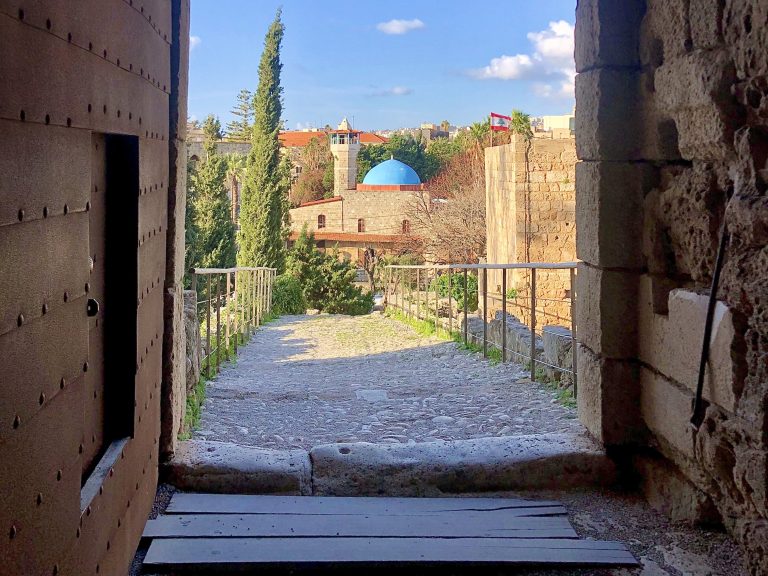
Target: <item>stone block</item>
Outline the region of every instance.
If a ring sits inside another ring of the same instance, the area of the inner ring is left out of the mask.
[[[663,458],[651,456],[637,456],[634,460],[634,466],[641,478],[641,486],[645,498],[654,509],[670,518],[674,522],[686,522],[699,525],[717,525],[720,521],[720,516],[711,498],[695,486],[675,465]]]
[[[738,539],[743,545],[747,552],[746,563],[750,575],[761,575],[768,574],[768,519],[753,516],[740,518],[736,522],[735,531]]]
[[[164,294],[164,325],[162,359],[161,412],[160,452],[162,460],[172,456],[176,448],[179,434],[182,428],[186,405],[187,392],[186,383],[186,339],[184,317],[184,299],[181,286],[167,289]]]
[[[639,50],[641,63],[645,66],[655,67],[667,60],[685,53],[690,49],[691,38],[688,12],[689,0],[647,0],[646,10],[640,28],[640,46]]]
[[[670,446],[677,452],[687,458],[694,459],[694,432],[690,424],[693,407],[694,396],[691,391],[655,372],[643,367],[640,371],[640,384],[641,388],[640,403],[642,417],[649,430],[660,440]]]
[[[728,0],[725,4],[723,19],[723,33],[725,41],[734,57],[739,78],[745,78],[768,75],[768,28],[765,24],[768,20],[768,4],[763,0]]]
[[[642,120],[642,104],[639,96],[640,73],[632,70],[596,69],[577,74],[575,87],[577,104],[575,120],[576,148],[578,158],[582,160],[604,160],[621,161],[642,159],[642,139],[638,137]]]
[[[572,332],[565,327],[552,325],[553,326],[545,326],[542,330],[542,342],[544,351],[543,358],[550,366],[545,367],[548,376],[554,380],[564,382],[572,382],[571,374],[551,367],[556,366],[568,370],[572,370],[573,366],[573,339]]]
[[[303,450],[272,450],[221,442],[192,440],[180,443],[172,460],[163,467],[168,482],[182,490],[214,493],[310,495],[312,490],[311,473],[311,464],[308,453]]]
[[[692,393],[696,390],[708,297],[683,289],[672,290],[668,297],[668,315],[654,314],[652,304],[652,278],[645,276],[640,281],[639,342],[639,359],[689,389]],[[743,389],[747,368],[745,358],[746,345],[744,338],[746,324],[739,315],[722,302],[718,302],[716,306],[710,343],[710,357],[705,374],[703,396],[708,401],[735,415],[738,400]]]
[[[651,185],[654,170],[650,165],[642,163],[590,162],[581,162],[576,165],[576,183],[578,190],[576,198],[576,220],[578,224],[576,234],[576,250],[579,258],[595,266],[635,269],[643,268],[644,264],[641,241],[643,224],[642,211],[645,190]]]
[[[689,12],[691,31],[691,36],[694,48],[699,48],[710,49],[722,44],[723,40],[722,20],[723,16],[724,2],[714,2],[711,0],[690,0],[690,5]]]
[[[193,390],[200,378],[201,362],[201,344],[200,325],[198,317],[197,295],[196,291],[184,291],[184,322],[186,342],[186,385],[187,393]]]
[[[635,358],[637,347],[637,329],[636,324],[637,302],[637,282],[639,275],[627,272],[604,270],[580,263],[578,268],[577,281],[576,315],[579,341],[584,344],[595,353],[608,358]]]
[[[728,51],[723,49],[711,51],[696,51],[666,62],[656,70],[654,81],[658,103],[661,111],[675,120],[680,154],[685,159],[722,160],[732,151],[734,128],[740,123],[741,113],[730,90],[736,79],[736,71]]]
[[[579,420],[598,441],[607,446],[614,446],[637,443],[644,439],[645,429],[640,418],[639,405],[640,388],[638,366],[634,362],[601,358],[586,347],[579,343],[577,351],[578,386],[577,403]]]
[[[575,52],[576,68],[577,72],[583,72],[590,69],[610,66],[627,67],[639,65],[638,52],[638,41],[639,27],[645,7],[641,0],[579,0],[576,7]]]
[[[614,466],[601,449],[585,435],[551,434],[418,443],[414,445],[357,443],[342,443],[317,446],[310,453],[313,469],[313,494],[317,496],[437,496],[442,494],[491,491],[495,490],[560,489],[609,485],[615,477]]]

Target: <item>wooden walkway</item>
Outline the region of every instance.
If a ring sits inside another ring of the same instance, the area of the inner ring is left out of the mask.
[[[151,542],[144,564],[145,572],[202,572],[257,569],[399,565],[468,565],[634,566],[638,563],[623,543],[579,539],[568,520],[565,509],[559,502],[488,498],[350,498],[192,494],[176,493],[165,514],[147,523],[144,534]]]

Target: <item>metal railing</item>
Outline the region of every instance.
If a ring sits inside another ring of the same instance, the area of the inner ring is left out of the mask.
[[[235,268],[211,269],[196,268],[189,271],[191,279],[191,289],[198,293],[197,309],[201,333],[198,354],[200,361],[201,374],[205,374],[209,378],[218,373],[222,360],[230,360],[237,352],[238,346],[246,342],[254,331],[272,311],[272,288],[277,269],[262,267],[237,267]]]
[[[475,309],[483,311],[476,316],[482,319],[482,349],[484,357],[488,357],[489,345],[500,350],[502,363],[511,357],[520,364],[529,363],[531,379],[536,379],[538,365],[571,374],[574,398],[577,390],[576,330],[574,309],[576,297],[576,262],[557,263],[469,264],[420,265],[387,265],[385,305],[393,307],[408,317],[435,323],[435,329],[442,327],[450,334],[461,337],[465,345],[476,336],[469,331],[470,315]],[[554,318],[557,323],[570,323],[572,366],[559,366],[537,357],[537,327],[547,324],[547,318]],[[527,354],[508,347],[507,330],[510,309],[517,309],[527,322],[530,347]],[[543,272],[568,275],[561,284],[567,286],[563,298],[537,296],[537,276]],[[501,343],[494,343],[489,340],[488,304],[489,298],[500,301],[501,323]],[[526,289],[521,295],[518,290],[508,291],[508,275],[510,270],[528,277],[521,279]],[[488,293],[488,271],[499,271],[501,276],[500,293]],[[471,275],[477,280],[477,307],[471,306],[472,292],[469,288]],[[461,304],[457,301],[454,287],[458,287]],[[458,330],[454,329],[454,322],[459,322]],[[439,279],[443,276],[448,276],[444,282]]]

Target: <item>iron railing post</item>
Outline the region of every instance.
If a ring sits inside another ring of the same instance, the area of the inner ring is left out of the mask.
[[[575,276],[576,270],[571,266],[570,272],[571,322],[572,346],[572,362],[573,394],[575,399],[577,396],[577,339],[576,332],[575,309],[576,294],[575,289]]]
[[[530,325],[530,338],[531,336],[530,354],[531,380],[535,382],[535,364],[536,336],[535,332],[536,322],[536,268],[531,268],[531,282]]]
[[[229,360],[229,356],[230,340],[231,339],[229,317],[230,310],[229,301],[229,296],[231,292],[231,279],[230,272],[226,272],[226,295],[225,299],[226,305],[226,309],[225,316],[226,314],[225,337],[226,348],[225,355],[226,359]]]
[[[448,313],[448,331],[450,336],[453,337],[452,322],[453,317],[452,314],[452,274],[450,266],[447,271],[448,276],[447,280],[448,290],[448,304],[449,308]]]
[[[468,345],[468,272],[465,267],[463,274],[464,285],[463,292],[464,299],[463,304],[464,326],[464,346]]]
[[[502,346],[502,352],[501,361],[506,363],[506,355],[507,345],[506,347],[507,331],[506,329],[507,325],[507,270],[502,268]]]
[[[216,355],[216,372],[218,375],[221,359],[221,320],[220,316],[221,306],[221,289],[220,274],[218,274],[216,284],[216,299],[217,303],[216,312],[216,322],[217,320],[216,333],[217,346]]]
[[[416,270],[416,319],[419,320],[420,318],[420,288],[421,284],[420,279],[420,270],[418,267]]]
[[[483,269],[483,357],[487,359],[487,268],[484,267]]]
[[[439,278],[438,271],[439,270],[435,269],[434,278],[435,291],[434,295],[435,307],[435,331],[437,335],[439,327],[439,301],[438,290]]]
[[[239,332],[240,328],[238,324],[239,302],[239,285],[238,274],[236,270],[234,273],[234,290],[233,295],[234,307],[233,324],[234,322],[233,330],[235,338],[234,339],[234,353],[236,356],[239,342]]]
[[[206,368],[209,380],[213,377],[211,370],[212,346],[211,321],[212,291],[212,284],[211,275],[208,273],[207,282],[207,302],[206,325],[207,352],[206,359]]]
[[[258,325],[258,319],[256,311],[258,282],[257,275],[257,270],[253,269],[251,272],[252,281],[251,292],[251,310],[252,322],[254,326],[254,332]]]
[[[194,269],[190,270],[191,276],[191,288],[194,293],[195,303],[195,318],[198,319],[199,310],[199,304],[197,288],[198,279]],[[197,324],[196,328],[197,332],[197,358],[200,363],[200,368],[202,372],[202,339],[200,336],[200,331],[199,320],[197,320]]]

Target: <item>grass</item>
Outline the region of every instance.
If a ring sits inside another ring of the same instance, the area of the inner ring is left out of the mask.
[[[202,411],[202,407],[206,397],[207,383],[211,380],[208,376],[208,366],[216,366],[217,356],[221,351],[216,350],[208,359],[201,359],[201,374],[197,384],[187,396],[184,419],[182,429],[179,435],[179,440],[187,440],[191,438],[193,431],[199,427]],[[228,359],[222,354],[221,364],[227,363],[236,364],[237,358],[235,350],[235,337],[233,336],[230,342]],[[249,334],[241,333],[237,335],[238,347],[246,344],[250,339]],[[279,316],[273,313],[268,313],[262,319],[262,326],[276,320]]]
[[[390,317],[410,326],[419,334],[427,336],[435,335],[446,340],[453,340],[457,345],[459,349],[475,353],[483,353],[483,346],[469,341],[465,344],[463,338],[463,333],[455,331],[451,332],[439,327],[435,328],[434,320],[424,320],[413,318],[396,309],[391,308],[386,310],[385,314]],[[572,388],[564,388],[559,386],[558,382],[550,379],[543,367],[537,367],[535,380],[553,393],[558,403],[569,408],[576,408],[576,402]],[[500,349],[492,345],[488,345],[486,356],[492,366],[502,362],[502,354]],[[530,372],[530,362],[524,367]]]
[[[451,340],[455,342],[459,349],[469,351],[475,353],[483,353],[483,347],[470,341],[468,341],[465,345],[462,332],[458,331],[449,331],[439,326],[435,326],[434,316],[427,316],[427,320],[413,318],[396,309],[387,309],[386,314],[388,317],[392,318],[412,327],[419,334],[425,336],[434,336],[446,340]],[[501,352],[498,348],[489,345],[487,349],[487,358],[492,365],[500,364],[502,360]]]

